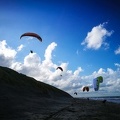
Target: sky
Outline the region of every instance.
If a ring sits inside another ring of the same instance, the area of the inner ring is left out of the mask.
[[[74,97],[105,96],[120,96],[120,13],[119,15],[120,7],[120,1],[116,0],[54,0],[1,0],[0,7],[0,66],[8,67],[15,70],[28,76],[33,77],[37,80],[54,86],[63,90],[67,92]],[[103,83],[100,83],[100,87],[98,91],[94,91],[93,86],[93,79],[99,76],[103,76]],[[21,35],[27,32],[32,32],[36,33],[42,37],[42,43],[37,38],[28,36],[20,38]],[[84,86],[88,86],[90,88],[89,92],[83,92],[82,90]],[[55,69],[59,66],[62,67],[63,71]],[[31,49],[34,53],[29,53]],[[73,93],[78,92],[77,96]]]

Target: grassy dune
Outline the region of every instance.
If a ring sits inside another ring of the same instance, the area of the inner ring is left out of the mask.
[[[6,119],[19,120],[19,119],[23,120],[28,118],[28,114],[39,112],[37,113],[40,113],[42,108],[42,111],[44,107],[45,111],[47,109],[51,109],[53,106],[58,105],[61,103],[65,104],[65,101],[68,101],[69,98],[73,98],[69,94],[59,89],[52,86],[36,80],[33,78],[17,72],[11,69],[4,67],[0,67],[0,120],[8,120]]]
[[[0,87],[4,89],[4,93],[5,91],[6,93],[7,94],[11,92],[11,94],[15,92],[16,92],[17,95],[17,92],[22,95],[25,94],[27,94],[31,96],[34,92],[34,96],[35,95],[43,97],[52,98],[62,97],[66,97],[70,98],[71,96],[67,93],[59,89],[52,86],[36,80],[34,78],[26,76],[26,75],[19,73],[11,69],[4,67],[0,67]]]

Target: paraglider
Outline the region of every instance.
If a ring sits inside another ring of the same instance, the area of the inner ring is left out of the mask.
[[[99,84],[103,82],[103,78],[104,77],[100,76],[94,79],[93,80],[93,87],[95,91],[98,91],[99,89]]]
[[[77,95],[77,92],[75,92],[73,93]]]
[[[57,67],[56,70],[59,69],[62,71],[63,71],[62,67]]]
[[[86,91],[88,92],[89,91],[89,87],[88,86],[84,86],[86,87],[83,87],[83,92]]]
[[[20,37],[20,39],[25,36],[28,36],[35,37],[40,41],[42,42],[42,39],[38,34],[30,32],[29,32],[22,34]]]
[[[63,73],[63,68],[61,67],[57,67],[56,70],[60,69]],[[60,75],[61,77],[63,76],[61,75]]]

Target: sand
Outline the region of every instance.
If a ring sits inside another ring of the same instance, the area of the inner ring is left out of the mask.
[[[8,106],[2,106],[3,108],[3,112],[1,108],[0,110],[0,120],[120,120],[120,104],[112,103],[108,102],[104,103],[102,101],[98,101],[83,99],[76,99],[78,98],[60,100],[60,99],[58,100],[43,98],[37,100],[37,99],[30,98],[23,101],[21,99],[21,103],[20,101],[15,101],[15,103],[13,105],[14,99],[13,102],[11,101],[12,105],[13,103],[12,108],[9,104],[11,102],[8,101]],[[5,101],[4,102],[5,104]]]
[[[82,99],[83,100],[78,99],[74,99],[72,103],[66,107],[63,108],[58,110],[59,111],[54,112],[45,119],[46,120],[120,120],[120,104],[118,105],[119,104],[110,103],[106,102],[105,104],[101,101],[97,101]]]

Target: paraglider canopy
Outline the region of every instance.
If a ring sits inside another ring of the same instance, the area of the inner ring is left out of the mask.
[[[83,92],[86,91],[88,92],[89,91],[89,87],[88,86],[84,86],[86,87],[83,87]]]
[[[73,93],[77,95],[77,92],[75,92]]]
[[[94,79],[93,80],[93,87],[95,91],[98,91],[99,89],[99,84],[103,82],[103,78],[104,77],[100,76]]]
[[[56,70],[60,69],[62,71],[63,73],[63,71],[62,67],[57,67]],[[61,75],[60,75],[61,77],[63,76]]]
[[[35,37],[40,41],[42,42],[42,38],[37,34],[32,32],[27,32],[23,34],[20,36],[20,39],[25,36],[28,36]]]
[[[100,76],[98,77],[97,78],[100,83],[104,82],[103,81],[103,77],[101,76]]]
[[[59,69],[62,71],[63,71],[62,67],[57,67],[56,70]]]

